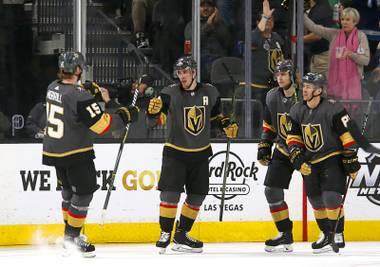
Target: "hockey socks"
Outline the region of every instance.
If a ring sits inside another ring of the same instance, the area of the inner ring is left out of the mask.
[[[181,214],[179,222],[179,228],[184,230],[186,231],[190,231],[198,215],[199,211],[199,207],[193,206],[185,202],[182,207]]]
[[[314,216],[318,225],[319,229],[323,232],[325,232],[327,233],[332,231],[331,224],[330,226],[330,221],[328,220],[327,213],[326,209],[324,207],[322,208],[313,208]]]
[[[337,221],[340,206],[333,208],[327,208],[327,216],[329,220],[331,225],[331,229],[333,230]],[[341,211],[339,221],[337,228],[337,233],[342,233],[344,230],[344,209],[342,206]]]
[[[173,228],[176,215],[177,211],[177,204],[176,204],[161,202],[160,205],[160,209],[159,213],[160,215],[159,220],[160,226],[162,231],[169,233],[171,233]]]
[[[285,232],[292,231],[292,226],[293,226],[292,222],[289,218],[289,212],[287,204],[284,200],[279,203],[274,204],[270,204],[270,211],[274,222],[279,232]]]

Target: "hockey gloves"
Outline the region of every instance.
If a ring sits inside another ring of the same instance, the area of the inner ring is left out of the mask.
[[[295,169],[299,171],[303,176],[307,176],[311,174],[311,168],[310,164],[307,163],[305,156],[299,147],[295,147],[293,148],[292,148],[290,153],[289,158]]]
[[[227,117],[225,117],[221,119],[221,127],[228,138],[229,138],[233,139],[237,137],[238,132],[238,128],[239,128],[237,123],[233,121],[229,120],[231,119]]]
[[[135,106],[130,106],[128,107],[121,107],[117,109],[116,113],[119,114],[119,115],[125,124],[131,123],[136,121],[138,120],[138,116],[139,108]]]
[[[101,93],[100,86],[94,82],[88,81],[88,80],[83,83],[83,87],[91,93],[98,102],[101,101],[102,101],[102,97]]]
[[[163,103],[161,98],[160,98],[155,97],[150,100],[148,108],[148,114],[154,115],[159,113],[161,110],[163,106]]]
[[[351,150],[344,150],[343,154],[343,158],[342,160],[344,169],[346,174],[353,180],[355,179],[361,166],[359,162],[358,161],[357,153],[355,151]]]
[[[258,144],[258,148],[257,159],[261,165],[266,166],[268,166],[271,160],[271,158],[272,150],[271,152],[272,145],[273,144],[265,140],[263,140]]]

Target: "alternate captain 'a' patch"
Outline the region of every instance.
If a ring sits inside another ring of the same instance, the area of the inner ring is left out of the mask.
[[[309,151],[316,152],[322,148],[324,144],[322,129],[320,124],[302,124],[302,130],[304,142],[305,146]]]
[[[204,106],[195,106],[191,107],[185,107],[184,110],[184,127],[186,131],[195,136],[199,135],[201,133],[205,126],[205,119],[206,115]]]

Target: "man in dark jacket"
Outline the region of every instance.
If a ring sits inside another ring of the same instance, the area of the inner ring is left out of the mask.
[[[219,13],[214,0],[201,0],[200,5],[201,24],[200,27],[201,31],[200,35],[201,43],[201,77],[202,81],[206,82],[210,81],[210,74],[212,62],[219,57],[228,56],[232,45],[232,37],[227,26],[219,19]],[[191,31],[192,33],[192,22],[190,22],[186,25],[185,32],[185,40],[191,40],[192,38]]]

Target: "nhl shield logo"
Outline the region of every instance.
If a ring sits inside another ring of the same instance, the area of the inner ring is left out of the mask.
[[[375,154],[370,154],[365,158],[366,162],[361,162],[361,168],[356,179],[352,182],[351,187],[352,188],[358,189],[357,196],[365,197],[372,203],[376,205],[380,206],[380,159],[379,155]]]
[[[191,107],[185,107],[184,110],[184,126],[185,130],[191,134],[196,136],[200,134],[204,128],[205,124],[205,107],[201,106],[195,106]]]
[[[281,138],[285,140],[287,139],[287,131],[288,133],[291,129],[291,123],[289,119],[288,121],[287,113],[277,113],[277,117],[278,133]]]
[[[320,124],[305,124],[307,125],[302,124],[302,129],[304,142],[307,149],[312,152],[316,152],[322,148],[324,144],[322,131],[321,126]]]

